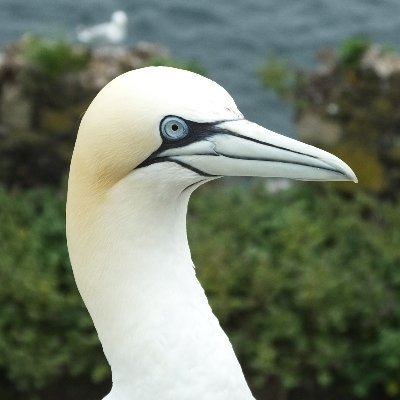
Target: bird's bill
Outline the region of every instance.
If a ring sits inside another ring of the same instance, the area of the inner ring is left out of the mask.
[[[335,156],[325,151],[271,131],[247,120],[234,120],[219,123],[213,126],[212,133],[208,137],[185,146],[169,149],[159,154],[159,156],[189,167],[205,175],[216,176],[250,176],[287,178],[300,180],[343,181],[349,181],[358,182],[355,174],[347,164]]]

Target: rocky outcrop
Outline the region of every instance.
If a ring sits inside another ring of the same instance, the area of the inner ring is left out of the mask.
[[[313,71],[309,72],[295,68],[287,72],[287,63],[280,68],[275,59],[273,67],[275,76],[277,70],[281,72],[282,77],[275,90],[294,105],[300,139],[331,151],[349,163],[355,171],[359,179],[359,186],[340,185],[347,190],[359,190],[360,186],[376,192],[400,193],[400,54],[382,46],[370,44],[365,39],[353,38],[344,42],[337,51],[327,50],[320,52],[321,64]],[[288,75],[297,77],[290,81],[290,85],[282,85]],[[273,75],[269,72],[267,64],[265,73],[268,79]],[[273,81],[265,79],[270,86],[275,86]]]
[[[9,45],[0,58],[0,181],[8,186],[31,186],[43,184],[58,184],[67,171],[75,137],[81,116],[97,92],[107,83],[121,73],[147,65],[153,59],[170,59],[167,49],[151,43],[138,43],[135,47],[126,49],[107,47],[92,49],[76,44],[27,36],[17,42]]]

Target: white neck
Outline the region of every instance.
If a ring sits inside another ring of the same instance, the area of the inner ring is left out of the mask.
[[[232,400],[253,400],[229,341],[211,310],[203,290],[196,277],[186,236],[186,213],[190,190],[183,191],[186,182],[181,182],[181,187],[149,179],[149,175],[138,170],[118,183],[100,200],[88,200],[80,205],[79,196],[69,196],[67,208],[67,226],[68,244],[75,277],[80,292],[92,317],[113,375],[113,388],[106,400],[189,400],[193,399]],[[71,180],[69,191],[73,192]]]

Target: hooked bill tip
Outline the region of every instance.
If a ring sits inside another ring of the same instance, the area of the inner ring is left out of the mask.
[[[341,163],[341,168],[338,170],[348,179],[346,180],[351,181],[355,183],[358,183],[358,179],[357,177],[351,168],[346,164],[342,162]]]
[[[358,183],[358,179],[354,172],[353,171],[350,167],[346,165],[347,168],[346,169],[345,174],[349,179],[350,180],[355,183]]]

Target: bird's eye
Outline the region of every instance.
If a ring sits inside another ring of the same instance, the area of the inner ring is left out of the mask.
[[[173,140],[178,140],[183,138],[189,133],[189,129],[187,124],[183,119],[174,116],[170,116],[163,119],[160,126],[161,133],[166,139]]]

